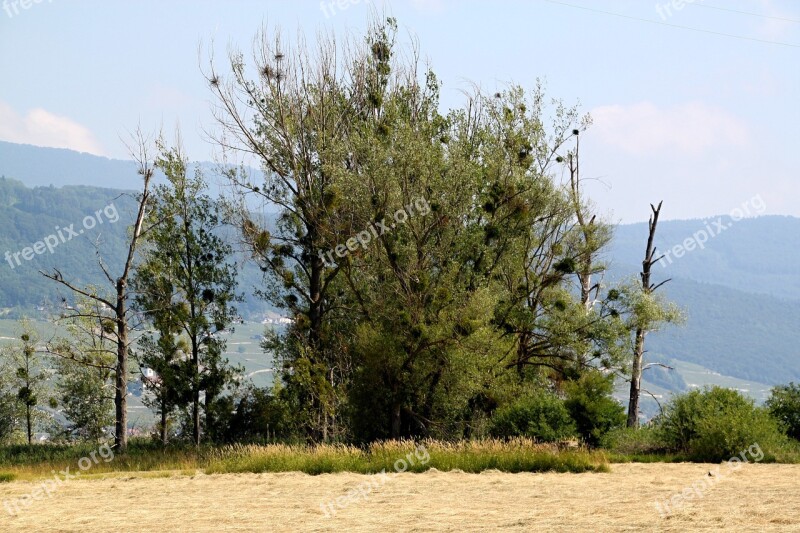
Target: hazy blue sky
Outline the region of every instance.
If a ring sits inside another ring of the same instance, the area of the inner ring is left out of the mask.
[[[472,82],[491,92],[512,82],[533,88],[537,78],[545,78],[549,95],[580,105],[596,119],[582,143],[584,177],[595,178],[590,190],[600,209],[615,221],[633,222],[647,218],[649,201],[665,200],[664,218],[693,218],[726,213],[760,195],[768,213],[800,216],[800,2],[789,0],[687,0],[680,9],[671,0],[463,1],[450,0],[334,1],[323,9],[319,1],[189,1],[29,0],[0,2],[0,140],[76,149],[115,158],[128,158],[121,138],[141,123],[144,129],[172,128],[179,122],[189,155],[194,159],[211,159],[215,150],[201,132],[214,126],[209,112],[211,95],[199,69],[199,47],[213,45],[220,59],[229,45],[249,49],[253,36],[263,23],[292,33],[302,29],[311,40],[322,27],[359,34],[376,4],[398,18],[404,37],[417,36],[422,52],[443,82],[443,107],[460,106]]]

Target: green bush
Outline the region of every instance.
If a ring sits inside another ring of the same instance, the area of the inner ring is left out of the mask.
[[[567,395],[565,406],[576,424],[578,432],[587,443],[593,446],[597,446],[604,435],[611,430],[623,426],[626,419],[624,407],[611,397],[613,390],[613,377],[605,375],[599,372],[588,372],[575,381],[567,383],[565,388]]]
[[[620,454],[633,455],[662,454],[669,451],[662,434],[659,429],[653,426],[647,426],[639,428],[617,428],[612,430],[605,434],[601,440],[601,446],[609,451]]]
[[[764,450],[766,460],[774,460],[776,453],[785,446],[785,438],[781,433],[777,423],[765,409],[756,407],[754,401],[733,390],[717,387],[712,387],[675,396],[666,407],[664,413],[658,420],[658,425],[665,443],[673,451],[685,453],[693,460],[716,462],[726,460],[757,444]]]
[[[791,383],[789,385],[779,386],[772,389],[770,397],[766,402],[766,406],[771,415],[780,423],[786,434],[796,440],[800,440],[800,385]]]
[[[499,408],[493,413],[489,433],[494,437],[501,438],[524,437],[532,438],[542,442],[553,442],[576,436],[576,427],[563,401],[552,393],[541,391],[521,398],[511,404]]]

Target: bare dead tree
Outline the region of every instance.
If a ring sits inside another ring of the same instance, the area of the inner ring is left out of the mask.
[[[640,396],[642,391],[641,386],[641,380],[643,369],[643,358],[645,350],[645,339],[648,329],[646,324],[639,322],[636,329],[633,359],[631,373],[629,403],[628,410],[627,427],[638,427],[639,423],[638,418]],[[655,257],[656,249],[654,242],[658,220],[663,201],[656,206],[650,205],[652,213],[648,222],[649,233],[645,255],[642,265],[642,270],[640,274],[642,289],[645,295],[649,295],[670,280],[668,279],[657,284],[651,284],[651,267],[665,256]]]
[[[127,448],[127,399],[128,359],[132,340],[130,336],[133,313],[128,306],[129,293],[128,280],[131,273],[138,244],[143,232],[143,226],[150,196],[149,188],[154,172],[148,153],[148,143],[141,131],[137,130],[135,137],[135,146],[130,147],[131,154],[138,165],[138,172],[143,178],[142,192],[138,195],[138,204],[136,216],[128,242],[127,252],[121,273],[115,277],[111,274],[102,259],[98,249],[99,265],[111,288],[101,295],[96,287],[81,287],[65,279],[57,268],[50,272],[39,271],[42,275],[69,289],[74,295],[83,297],[99,304],[93,307],[71,309],[63,318],[70,319],[89,319],[101,321],[110,319],[113,324],[111,331],[116,347],[116,363],[114,367],[115,381],[115,445],[118,453],[124,453]],[[101,334],[108,335],[109,331],[101,327]],[[109,311],[107,316],[101,309]]]

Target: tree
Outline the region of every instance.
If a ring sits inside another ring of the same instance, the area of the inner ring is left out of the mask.
[[[565,406],[576,423],[578,432],[587,443],[594,446],[598,445],[603,436],[611,430],[623,426],[625,419],[624,407],[611,397],[614,386],[613,374],[604,374],[600,371],[594,370],[585,373],[577,380],[568,382],[565,387],[567,395]]]
[[[169,396],[178,388],[173,384],[180,345],[179,335],[185,338],[188,351],[186,355],[191,363],[187,373],[179,377],[189,382],[193,441],[198,446],[201,440],[201,394],[203,394],[206,428],[213,427],[214,402],[232,380],[234,373],[223,356],[225,341],[219,337],[238,318],[233,304],[237,299],[234,265],[230,261],[232,250],[217,233],[221,225],[219,205],[204,192],[206,185],[199,171],[191,178],[187,171],[188,162],[179,148],[168,149],[159,141],[160,153],[156,164],[165,174],[169,183],[155,187],[149,220],[152,230],[147,234],[144,260],[136,268],[134,286],[137,292],[137,306],[159,330],[158,342],[147,336],[149,355],[159,357],[160,362],[155,366],[164,373],[166,389],[161,397],[162,441],[164,437],[165,413],[174,399]]]
[[[765,404],[771,415],[779,421],[788,435],[796,440],[800,440],[800,384],[790,383],[788,385],[778,386],[773,388],[770,395]]]
[[[24,426],[27,443],[32,445],[34,432],[48,416],[41,408],[43,399],[47,391],[46,385],[49,375],[37,350],[38,335],[32,325],[26,318],[20,322],[22,332],[19,338],[19,343],[6,348],[5,355],[9,361],[9,366],[13,373],[10,381],[11,388],[16,397],[16,406],[24,422]],[[12,413],[6,413],[6,417],[13,419]]]
[[[18,425],[18,409],[16,396],[11,389],[12,386],[7,361],[4,359],[0,364],[0,444],[9,442],[12,438]]]
[[[69,424],[67,430],[69,435],[83,440],[96,442],[102,440],[106,435],[106,428],[114,424],[113,386],[109,386],[112,373],[108,368],[91,367],[72,360],[56,358],[55,369],[59,376],[56,385],[59,403],[63,408],[63,413]]]
[[[16,395],[13,391],[12,377],[14,373],[11,363],[10,358],[6,356],[8,348],[0,349],[1,358],[0,356],[0,443],[5,443],[11,440],[18,425],[18,411],[16,399]]]
[[[331,327],[331,315],[341,311],[338,301],[341,287],[335,284],[341,270],[338,265],[329,266],[325,255],[340,245],[339,238],[362,229],[342,204],[346,176],[367,178],[363,159],[372,148],[358,142],[363,132],[379,128],[383,116],[381,102],[389,79],[386,71],[390,62],[389,35],[396,23],[391,19],[384,24],[372,24],[366,41],[343,47],[332,38],[321,40],[312,52],[302,42],[293,48],[285,46],[278,34],[274,39],[264,30],[257,39],[254,79],[250,77],[242,53],[234,52],[228,58],[230,77],[223,79],[212,63],[207,79],[218,104],[215,114],[222,130],[218,141],[229,155],[242,154],[256,158],[264,175],[260,182],[241,172],[228,173],[232,193],[228,200],[231,214],[252,256],[265,275],[265,288],[259,293],[277,307],[286,311],[294,321],[284,334],[275,337],[269,346],[283,362],[284,393],[293,396],[308,437],[317,441],[332,438],[343,414],[336,409],[342,395],[338,392],[348,378],[351,366],[347,350],[339,349],[340,332]],[[277,222],[270,224],[252,208],[260,204],[278,208]]]
[[[502,227],[496,240],[511,248],[500,268],[498,278],[502,281],[503,295],[497,310],[495,321],[505,334],[516,338],[516,351],[504,360],[506,368],[515,372],[520,382],[539,387],[542,378],[553,382],[558,388],[562,382],[576,379],[583,373],[599,367],[612,368],[619,364],[623,356],[619,341],[625,333],[622,323],[607,299],[600,298],[602,286],[598,278],[607,268],[598,258],[610,239],[610,226],[596,216],[583,191],[583,180],[580,175],[578,140],[581,131],[589,127],[592,118],[580,115],[576,107],[568,108],[556,101],[552,109],[545,107],[542,87],[538,85],[527,100],[520,88],[495,96],[492,115],[496,124],[492,152],[502,154],[501,162],[519,160],[519,172],[524,173],[517,187],[509,190],[508,197],[518,203],[524,201],[527,217],[523,218],[522,230],[511,231],[503,218],[494,227]],[[562,163],[568,172],[566,183],[559,185],[555,174]],[[495,209],[498,186],[494,185],[486,206]],[[572,139],[575,143],[574,149],[567,149]]]
[[[186,355],[190,350],[186,341],[178,338],[180,331],[167,310],[163,320],[154,314],[150,316],[158,336],[147,333],[140,338],[136,357],[142,371],[141,377],[145,393],[142,398],[143,404],[154,411],[159,417],[158,429],[160,442],[165,446],[169,443],[169,431],[174,411],[185,404],[185,399],[191,397],[191,384],[185,377],[193,374]],[[164,304],[170,306],[169,301]]]
[[[665,280],[657,284],[651,282],[651,267],[665,256],[656,257],[656,249],[654,241],[658,220],[663,201],[656,207],[651,204],[651,214],[648,225],[649,232],[645,254],[640,275],[641,285],[640,290],[627,290],[628,302],[628,307],[631,313],[632,327],[635,331],[631,373],[627,423],[627,427],[639,427],[639,405],[645,348],[645,338],[648,332],[655,330],[665,323],[680,321],[680,312],[674,305],[664,303],[654,297],[653,293],[660,287],[671,280]]]
[[[98,262],[109,284],[104,291],[94,287],[80,287],[74,283],[65,279],[62,273],[56,268],[51,272],[40,272],[46,277],[65,287],[76,296],[88,298],[95,301],[104,311],[99,314],[89,311],[84,313],[76,309],[68,310],[62,318],[75,319],[85,318],[101,320],[106,319],[105,310],[111,310],[113,314],[110,331],[114,338],[116,347],[116,362],[114,370],[115,388],[115,447],[118,453],[125,453],[127,449],[127,412],[128,362],[131,345],[132,315],[128,304],[130,297],[128,284],[140,239],[146,231],[144,224],[150,196],[150,183],[153,176],[153,170],[148,159],[147,143],[140,131],[137,137],[137,152],[132,151],[133,156],[137,161],[139,166],[138,173],[143,177],[143,188],[137,199],[138,203],[137,210],[128,240],[126,253],[119,276],[114,277],[108,270],[98,249]]]

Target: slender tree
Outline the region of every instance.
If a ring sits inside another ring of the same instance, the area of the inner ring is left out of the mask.
[[[144,225],[150,198],[150,186],[153,175],[153,169],[148,157],[148,144],[143,134],[139,131],[136,138],[136,148],[130,151],[139,165],[138,172],[143,180],[142,190],[137,197],[137,210],[129,235],[125,254],[119,274],[115,276],[110,273],[99,249],[97,252],[99,265],[108,283],[105,288],[89,287],[81,287],[69,280],[56,268],[51,272],[39,272],[44,276],[69,290],[74,296],[88,298],[95,301],[103,312],[99,314],[90,309],[81,312],[78,308],[67,309],[62,318],[68,320],[84,318],[100,320],[108,318],[104,311],[111,310],[111,327],[109,333],[113,335],[116,348],[116,361],[114,371],[115,387],[115,446],[118,453],[125,453],[127,449],[127,393],[129,373],[128,363],[132,341],[131,335],[133,315],[129,305],[130,294],[129,287],[129,278],[132,272],[140,239],[146,231]]]
[[[12,385],[17,401],[17,407],[22,415],[27,443],[32,444],[35,430],[47,416],[42,409],[42,401],[47,391],[46,381],[50,378],[37,348],[39,336],[28,319],[24,319],[20,322],[22,331],[17,344],[6,348],[5,354],[10,363],[10,367],[13,372]]]
[[[656,257],[657,251],[654,243],[659,216],[663,202],[659,202],[657,207],[651,204],[651,214],[648,224],[648,238],[640,276],[641,285],[638,291],[634,290],[628,293],[629,308],[631,313],[634,336],[633,356],[631,368],[629,399],[627,421],[627,427],[639,427],[639,403],[642,390],[641,383],[645,350],[645,338],[648,333],[657,329],[663,324],[680,320],[680,311],[673,305],[662,302],[654,297],[654,292],[671,279],[664,280],[656,284],[651,282],[651,268],[665,256]]]

